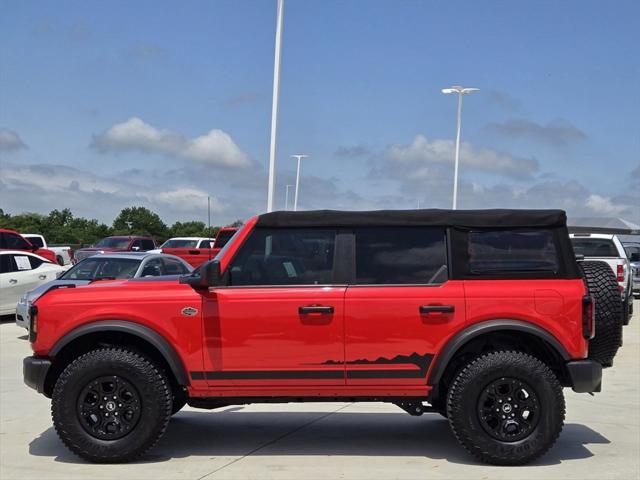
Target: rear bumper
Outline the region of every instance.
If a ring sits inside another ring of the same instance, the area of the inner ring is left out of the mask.
[[[601,364],[593,360],[585,359],[586,360],[571,361],[566,363],[567,370],[569,375],[570,385],[575,392],[582,393],[601,392],[602,374],[602,368]]]
[[[34,389],[39,393],[44,393],[44,386],[46,377],[51,365],[51,360],[44,358],[31,357],[24,358],[23,363],[23,373],[24,383],[28,386]]]

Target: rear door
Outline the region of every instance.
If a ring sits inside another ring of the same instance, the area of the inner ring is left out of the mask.
[[[450,332],[465,322],[464,288],[461,281],[448,280],[448,264],[446,252],[446,238],[444,229],[425,227],[354,228],[355,275],[345,294],[345,360],[347,385],[426,385],[426,375],[434,355],[441,347]]]
[[[229,286],[212,289],[203,300],[203,317],[206,347],[205,368],[200,377],[217,386],[267,386],[274,388],[295,386],[344,385],[344,301],[345,285],[335,284],[335,262],[336,229],[254,229],[227,268]]]

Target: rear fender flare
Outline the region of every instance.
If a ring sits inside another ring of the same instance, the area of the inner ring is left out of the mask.
[[[513,331],[525,333],[533,335],[541,339],[555,349],[562,359],[566,361],[570,360],[570,356],[565,348],[550,332],[538,326],[531,323],[519,320],[507,319],[495,319],[474,324],[457,333],[447,342],[435,360],[427,381],[428,385],[435,386],[439,383],[449,363],[460,349],[471,340],[487,333],[505,331]]]

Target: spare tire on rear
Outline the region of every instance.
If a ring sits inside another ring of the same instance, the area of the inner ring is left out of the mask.
[[[599,261],[586,261],[579,262],[589,294],[595,302],[595,337],[589,341],[589,358],[599,362],[604,368],[612,366],[614,357],[622,343],[622,303],[616,279],[610,267],[607,263]]]

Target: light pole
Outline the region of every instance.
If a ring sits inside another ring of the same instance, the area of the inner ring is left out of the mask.
[[[275,41],[274,72],[272,103],[270,147],[268,185],[268,193],[267,212],[273,211],[275,183],[275,161],[276,149],[277,127],[278,103],[280,75],[282,26],[283,20],[284,0],[277,0],[277,17]]]
[[[288,204],[289,192],[289,188],[294,186],[295,185],[288,184],[286,185],[285,186],[285,211],[288,210]]]
[[[300,165],[301,159],[310,157],[308,156],[310,155],[301,154],[297,154],[295,155],[291,155],[291,158],[296,158],[297,160],[297,170],[295,187],[294,202],[294,211],[297,211],[298,198],[299,192],[300,167]]]
[[[451,87],[440,90],[445,94],[449,94],[458,93],[457,126],[455,153],[454,180],[453,195],[453,209],[457,209],[457,191],[458,179],[459,157],[461,126],[462,96],[480,90],[477,88],[466,88],[459,86],[453,86]]]

